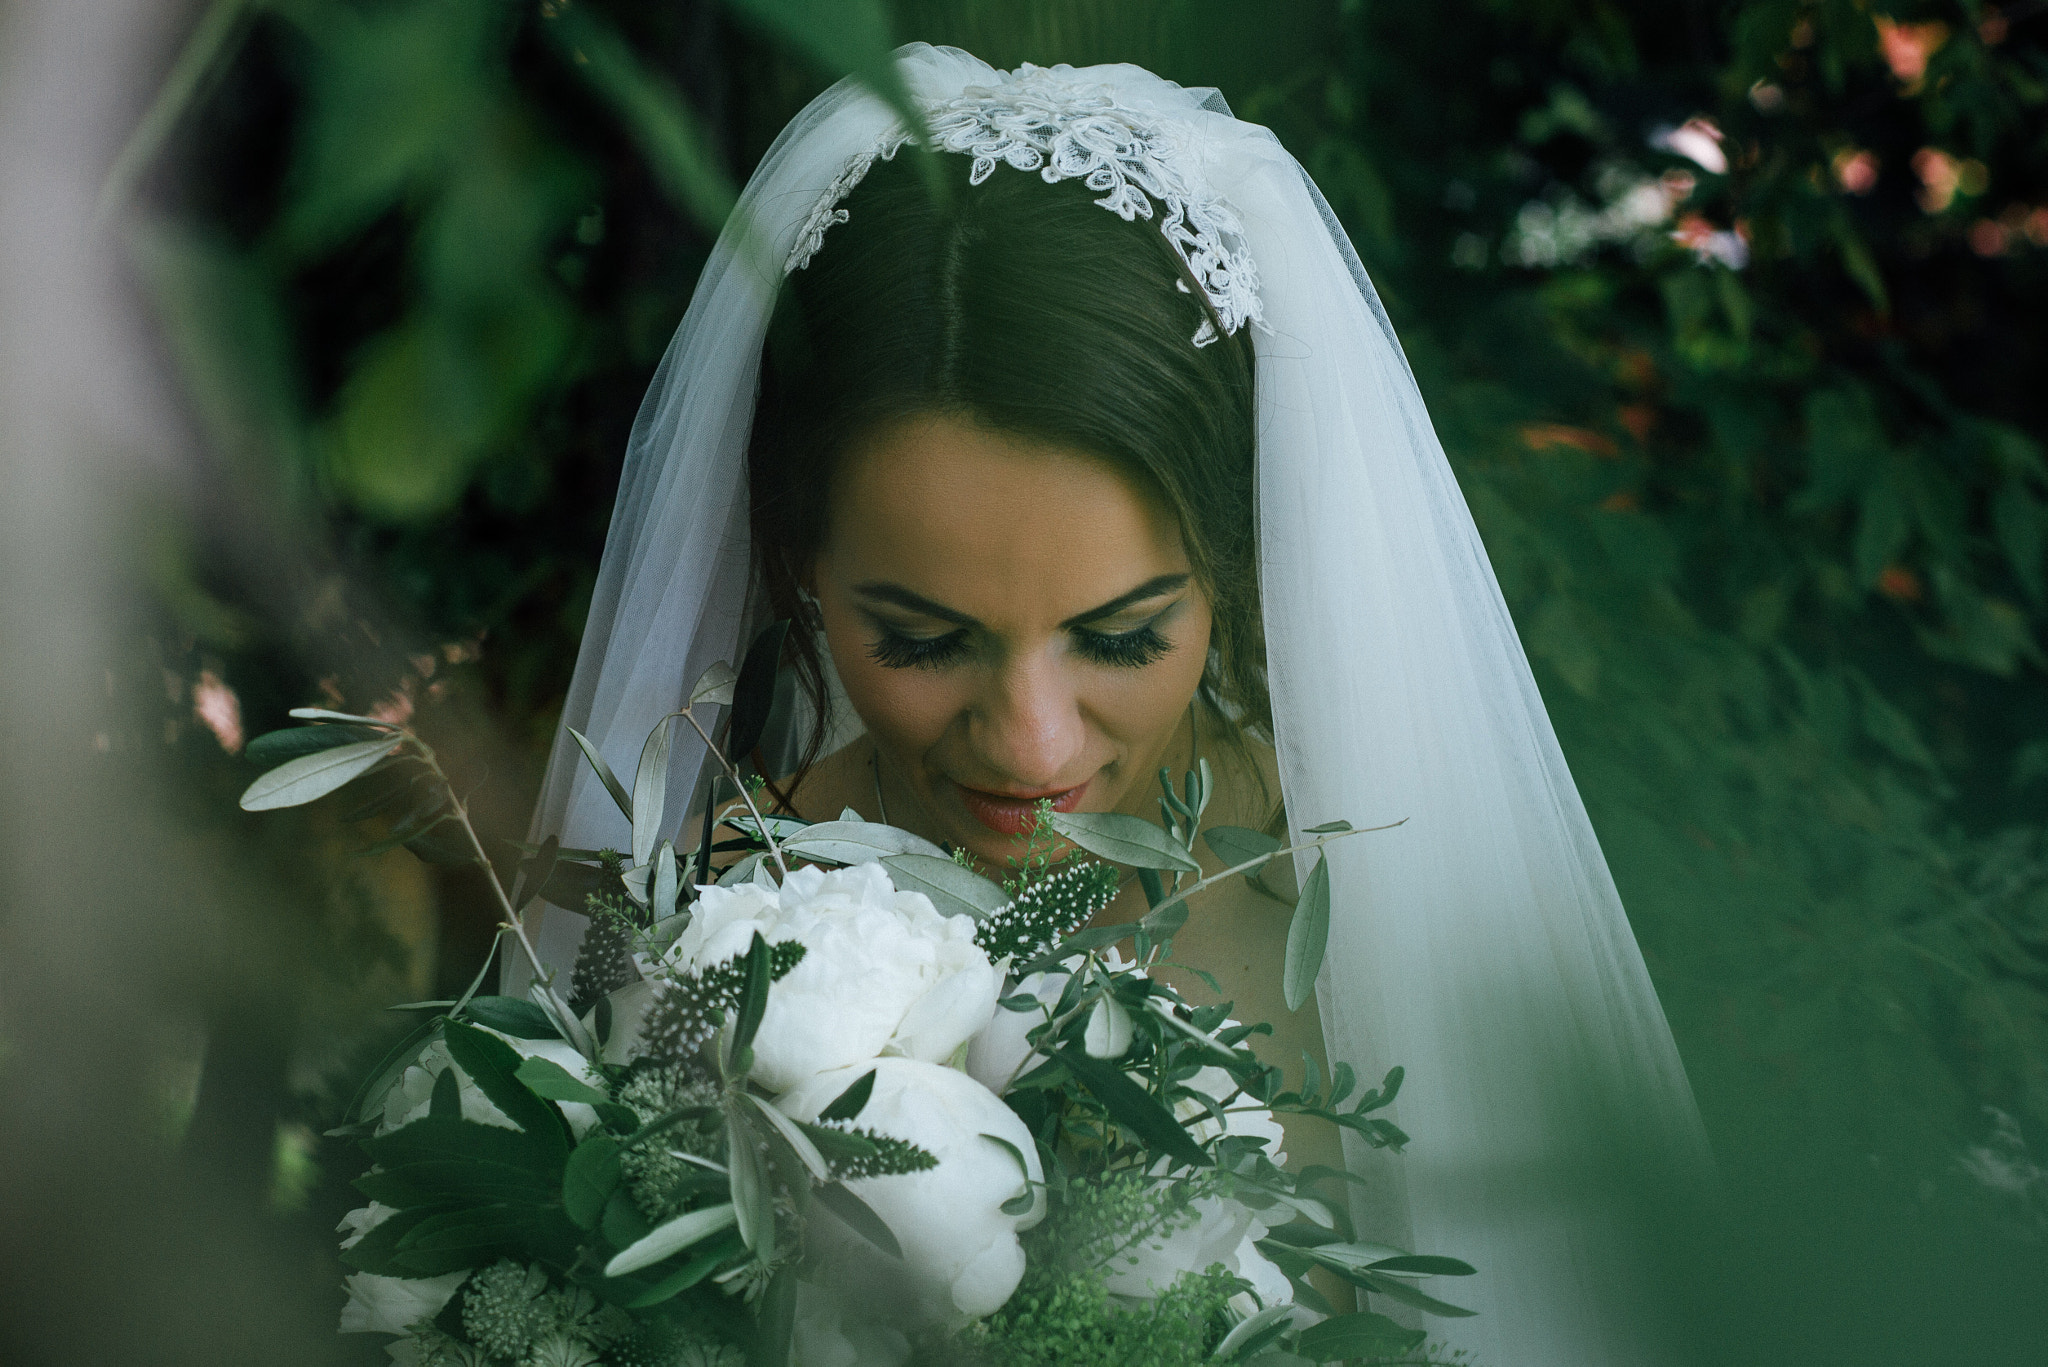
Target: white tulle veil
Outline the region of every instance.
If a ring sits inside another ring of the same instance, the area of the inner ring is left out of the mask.
[[[1393,331],[1346,236],[1305,172],[1267,130],[1232,119],[1221,98],[1122,64],[1057,73],[1111,89],[1117,104],[1173,122],[1211,191],[1234,208],[1257,273],[1266,329],[1256,333],[1260,582],[1276,743],[1288,818],[1296,831],[1334,819],[1403,826],[1332,847],[1332,928],[1319,996],[1330,1054],[1372,1080],[1396,1063],[1408,1072],[1394,1115],[1414,1140],[1405,1155],[1352,1154],[1368,1182],[1360,1235],[1465,1259],[1482,1270],[1445,1293],[1480,1312],[1472,1319],[1429,1319],[1431,1333],[1487,1367],[1617,1367],[1660,1360],[1624,1214],[1643,1181],[1688,1180],[1707,1164],[1698,1118],[1669,1030],[1481,543]],[[790,247],[850,158],[872,150],[895,122],[885,106],[849,81],[821,95],[786,128],[759,167],[707,267],[637,419],[563,723],[584,730],[617,772],[632,773],[644,737],[709,663],[736,659],[754,617],[744,467],[762,342]],[[555,742],[534,829],[576,847],[620,844],[620,818],[564,730]],[[898,55],[912,93],[936,101],[1004,78],[966,53],[915,44]],[[551,907],[539,932],[545,958],[567,964],[583,920]],[[678,751],[668,810],[688,810],[695,756]]]

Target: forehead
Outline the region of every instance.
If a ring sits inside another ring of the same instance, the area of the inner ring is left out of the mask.
[[[963,417],[924,415],[886,425],[853,446],[839,465],[831,492],[824,567],[848,583],[890,581],[994,626],[1041,627],[1084,612],[1156,576],[1189,571],[1177,520],[1163,500],[1098,457],[1050,442],[983,427]]]

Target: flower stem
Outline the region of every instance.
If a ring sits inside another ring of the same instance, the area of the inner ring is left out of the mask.
[[[695,718],[690,708],[685,706],[678,714],[690,724],[703,741],[711,755],[717,760],[737,789],[778,867],[784,880],[788,879],[790,871],[779,844],[753,800],[738,770]],[[709,849],[702,853],[708,870]]]
[[[595,1046],[547,978],[547,973],[524,927],[523,919],[513,906],[489,859],[465,806],[438,760],[431,746],[408,729],[401,733],[416,748],[421,759],[447,792],[452,817],[464,833],[474,860],[484,873],[492,893],[503,915],[500,932],[511,930],[525,954],[555,1016],[565,1038],[587,1056],[594,1056]]]
[[[1317,848],[1347,836],[1390,830],[1405,824],[1407,817],[1401,820],[1370,828],[1352,828],[1320,834],[1313,839],[1263,854],[1201,879],[1187,887],[1168,896],[1147,913],[1154,915],[1165,908],[1186,900],[1197,892],[1237,875],[1250,872],[1282,856]]]

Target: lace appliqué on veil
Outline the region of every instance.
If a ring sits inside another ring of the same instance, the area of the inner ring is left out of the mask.
[[[1214,311],[1193,336],[1196,347],[1215,341],[1217,320],[1227,335],[1248,324],[1264,328],[1257,267],[1244,247],[1241,222],[1227,203],[1202,188],[1193,173],[1189,125],[1119,106],[1107,86],[1076,83],[1049,69],[1025,66],[996,86],[968,87],[957,97],[924,106],[935,148],[972,157],[970,184],[981,185],[1000,164],[1037,173],[1049,184],[1077,178],[1102,196],[1093,202],[1129,221],[1159,217],[1160,231],[1186,265]],[[912,137],[900,127],[892,129],[876,146],[851,158],[799,229],[784,271],[806,268],[831,227],[850,219],[841,203],[878,160],[890,160]]]

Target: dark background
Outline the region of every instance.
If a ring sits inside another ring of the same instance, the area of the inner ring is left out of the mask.
[[[1727,1229],[1681,1249],[1703,1362],[2021,1363],[2048,1352],[2048,687],[2040,633],[2048,614],[2048,2],[1459,0],[1435,4],[874,0],[296,0],[190,9],[123,124],[136,129],[112,175],[124,283],[196,457],[179,497],[144,502],[121,531],[137,592],[109,636],[104,717],[87,762],[156,803],[165,844],[214,880],[175,959],[159,965],[133,1160],[163,1174],[154,1226],[242,1242],[286,1296],[271,1338],[236,1338],[234,1296],[162,1272],[173,1251],[44,1209],[17,1241],[69,1328],[28,1334],[32,1360],[83,1362],[221,1333],[212,1361],[382,1361],[375,1344],[326,1337],[340,1298],[331,1236],[359,1158],[320,1136],[395,1023],[387,1004],[460,993],[488,949],[493,915],[472,875],[359,851],[380,832],[346,825],[347,796],[295,814],[240,814],[241,743],[306,704],[405,711],[458,769],[487,831],[522,837],[604,539],[626,431],[728,200],[781,125],[825,84],[905,39],[956,43],[995,63],[1127,60],[1226,94],[1238,116],[1272,126],[1342,216],[1396,323],[1489,549],[1691,1071],[1728,1187]]]

